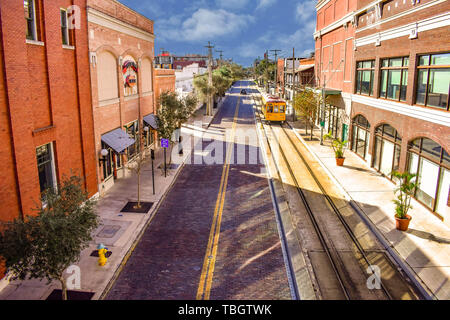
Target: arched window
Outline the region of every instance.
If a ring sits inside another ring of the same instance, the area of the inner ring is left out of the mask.
[[[105,51],[98,54],[97,59],[97,75],[98,97],[99,101],[107,100],[117,98],[119,97],[118,88],[117,75],[116,58],[109,52]]]
[[[401,138],[396,129],[386,123],[377,127],[375,131],[376,138],[375,139],[375,145],[374,160],[373,164],[375,168],[384,175],[392,179],[392,171],[399,169],[399,165],[401,146]]]
[[[144,93],[153,91],[152,90],[152,66],[151,62],[148,58],[144,58],[142,61],[141,68],[142,89],[143,94]]]
[[[370,139],[370,125],[366,118],[361,115],[357,115],[352,122],[352,145],[351,150],[355,152],[363,158],[366,159],[368,152],[369,143]]]
[[[450,175],[450,156],[439,144],[427,138],[419,138],[410,142],[408,146],[408,172],[417,174],[417,179],[419,186],[415,191],[415,197],[421,202],[433,211],[437,213],[444,218],[449,218],[449,197]]]
[[[132,57],[128,55],[123,58],[122,69],[123,78],[124,84],[124,96],[128,96],[133,95],[138,93],[138,76],[137,78],[138,67],[136,62],[133,57]]]

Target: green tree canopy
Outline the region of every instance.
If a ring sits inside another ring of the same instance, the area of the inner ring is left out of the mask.
[[[167,139],[173,142],[177,142],[173,134],[175,130],[181,127],[181,124],[187,121],[194,111],[197,104],[197,98],[193,95],[189,95],[183,98],[179,98],[175,92],[171,91],[165,91],[160,95],[158,103],[159,107],[157,115],[158,125],[158,135],[162,138]]]
[[[0,255],[4,259],[7,270],[10,274],[12,279],[19,279],[34,278],[60,281],[63,293],[63,299],[67,299],[66,285],[63,273],[68,267],[78,261],[82,250],[87,247],[92,238],[91,234],[98,225],[98,218],[94,209],[95,202],[88,199],[88,193],[83,189],[81,177],[73,176],[68,179],[64,178],[58,190],[49,189],[44,193],[43,200],[46,204],[44,208],[38,208],[36,216],[27,216],[24,221],[17,219],[11,222],[3,223],[0,235]]]
[[[320,106],[322,102],[322,97],[320,93],[317,93],[311,89],[305,88],[300,94],[296,95],[294,103],[294,108],[299,115],[305,120],[306,124],[306,129],[309,124],[311,131],[311,138],[312,140],[313,130],[317,117]]]

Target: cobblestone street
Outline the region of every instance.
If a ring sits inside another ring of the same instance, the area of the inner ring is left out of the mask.
[[[224,172],[222,164],[186,164],[175,183],[139,242],[108,294],[106,299],[195,299],[199,285],[211,228],[214,221],[215,208]],[[290,292],[271,198],[263,164],[261,159],[255,163],[248,156],[245,164],[237,164],[238,144],[233,142],[233,157],[226,180],[223,210],[218,237],[218,246],[211,286],[209,299],[291,299]],[[214,119],[208,132],[224,132],[233,126],[233,115],[237,116],[236,130],[254,130],[252,105],[242,98],[230,95],[226,99],[222,108]],[[246,154],[255,149],[259,156],[259,149],[245,148]],[[238,93],[240,89],[233,88],[231,93]],[[203,141],[203,149],[211,142]],[[221,135],[215,134],[215,138],[222,139]]]

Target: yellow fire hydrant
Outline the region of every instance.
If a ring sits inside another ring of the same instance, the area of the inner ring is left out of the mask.
[[[98,262],[99,266],[104,266],[106,264],[107,260],[106,256],[105,256],[107,252],[108,248],[104,248],[106,247],[102,244],[99,244],[97,248],[98,252],[98,256],[99,256]]]

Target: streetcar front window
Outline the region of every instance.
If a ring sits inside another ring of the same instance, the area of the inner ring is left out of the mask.
[[[274,113],[278,113],[278,106],[276,105],[274,105],[273,110]]]

